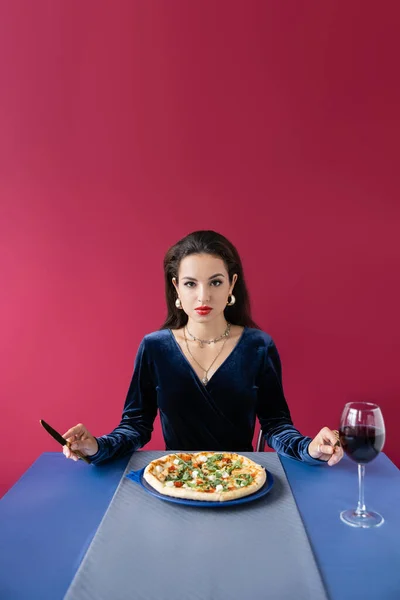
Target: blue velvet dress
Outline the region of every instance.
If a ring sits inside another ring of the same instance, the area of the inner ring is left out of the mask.
[[[259,420],[268,445],[280,453],[295,459],[317,464],[322,462],[310,457],[307,450],[311,438],[303,436],[293,425],[283,391],[280,359],[275,344],[269,335],[257,329],[245,328],[236,346],[211,378],[208,384],[204,386],[183,353],[172,332],[168,329],[158,331],[145,336],[140,345],[135,362],[133,375],[128,392],[120,424],[109,434],[97,438],[99,450],[91,459],[94,464],[130,453],[142,447],[150,440],[155,416],[159,410],[166,450],[201,451],[251,451],[256,418]]]

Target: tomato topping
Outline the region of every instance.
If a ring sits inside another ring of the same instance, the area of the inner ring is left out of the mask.
[[[169,467],[168,470],[170,472],[176,471],[176,467],[177,466],[173,465]]]
[[[183,486],[183,482],[179,481],[175,481],[174,484],[175,487],[179,488]]]

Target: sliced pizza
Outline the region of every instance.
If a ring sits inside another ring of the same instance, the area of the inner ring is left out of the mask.
[[[250,495],[260,489],[266,481],[267,477],[265,468],[248,458],[239,454],[230,452],[205,452],[191,453],[179,452],[164,456],[149,463],[144,472],[143,478],[161,494],[173,497],[204,501],[227,501]]]

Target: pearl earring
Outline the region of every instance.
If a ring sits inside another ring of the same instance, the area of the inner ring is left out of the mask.
[[[235,304],[236,300],[235,296],[232,294],[230,296],[230,301],[229,299],[229,295],[228,298],[227,306],[233,306]]]

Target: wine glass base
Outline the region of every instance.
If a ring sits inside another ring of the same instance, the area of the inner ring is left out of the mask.
[[[340,516],[341,520],[348,525],[355,527],[363,528],[380,527],[384,522],[384,518],[379,513],[371,511],[366,511],[361,513],[357,513],[355,509],[349,509],[351,510],[341,511]]]

